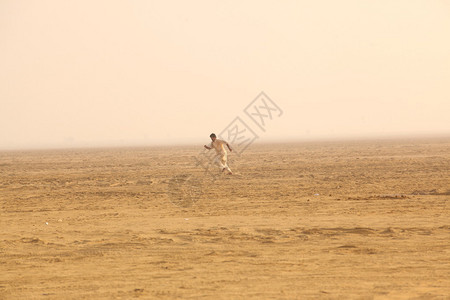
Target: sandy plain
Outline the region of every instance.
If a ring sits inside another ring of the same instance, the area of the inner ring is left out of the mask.
[[[207,172],[193,160],[201,153],[201,146],[0,152],[0,299],[337,299],[450,299],[450,138],[434,139],[251,145],[242,155],[230,154],[229,159],[235,176],[222,175],[214,168]]]

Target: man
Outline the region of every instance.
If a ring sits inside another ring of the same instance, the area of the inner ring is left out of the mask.
[[[226,169],[227,170],[229,175],[233,174],[232,173],[230,168],[228,167],[227,162],[227,152],[224,146],[226,145],[231,153],[232,149],[227,142],[216,138],[216,136],[213,132],[210,136],[210,137],[212,141],[209,145],[210,146],[204,145],[206,149],[210,150],[214,148],[216,152],[216,157],[214,161],[216,163],[221,167],[223,173]]]

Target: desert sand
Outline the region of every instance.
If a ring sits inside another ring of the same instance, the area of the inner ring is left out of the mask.
[[[309,142],[289,144],[253,144],[240,155],[233,153],[229,155],[230,166],[235,174],[231,176],[197,165],[194,158],[202,152],[202,145],[194,146],[56,150],[0,152],[0,299],[128,299],[132,298],[189,299],[450,299],[450,138],[341,142]]]

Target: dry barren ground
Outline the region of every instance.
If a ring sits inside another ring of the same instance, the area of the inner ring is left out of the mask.
[[[208,174],[194,161],[203,148],[186,147],[0,152],[0,299],[128,299],[132,298],[251,299],[450,299],[450,138],[429,140],[374,141],[253,145],[240,156],[232,154],[228,157],[235,175],[227,176],[214,169]]]

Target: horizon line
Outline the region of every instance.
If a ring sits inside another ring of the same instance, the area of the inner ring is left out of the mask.
[[[325,142],[353,142],[376,141],[409,140],[446,139],[450,139],[450,133],[446,134],[409,134],[362,136],[332,137],[290,138],[273,138],[262,141],[257,139],[251,144],[275,144],[298,143]],[[150,148],[181,147],[186,146],[190,147],[203,143],[189,142],[177,142],[173,143],[167,142],[156,143],[144,142],[130,142],[127,144],[120,144],[111,142],[111,143],[84,145],[83,144],[70,146],[64,145],[57,146],[53,145],[43,146],[28,146],[22,147],[0,148],[0,152],[40,151],[77,150],[114,149],[137,148]]]

